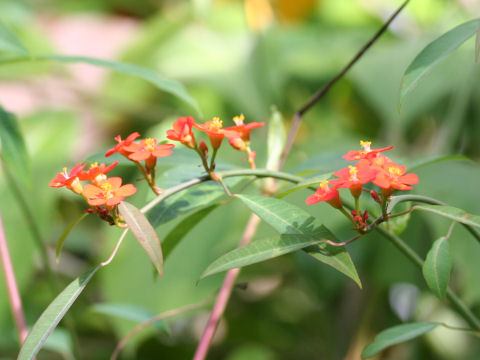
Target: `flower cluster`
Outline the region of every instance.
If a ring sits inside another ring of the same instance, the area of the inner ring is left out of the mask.
[[[132,161],[137,165],[152,189],[157,195],[161,193],[161,189],[155,186],[155,167],[157,162],[157,158],[169,156],[173,153],[171,149],[176,146],[172,144],[158,144],[158,139],[150,138],[143,139],[138,142],[133,142],[141,135],[137,132],[130,134],[124,141],[119,134],[119,136],[115,137],[117,144],[106,152],[105,156],[108,157],[115,153],[118,153]],[[144,161],[144,166],[139,162]]]
[[[406,174],[406,167],[395,163],[389,158],[381,153],[393,148],[393,146],[379,149],[371,149],[371,142],[359,141],[363,150],[357,151],[350,151],[345,155],[341,157],[348,161],[357,161],[356,165],[352,165],[333,173],[338,178],[322,182],[316,192],[305,200],[308,205],[314,204],[318,202],[325,201],[335,208],[340,209],[344,211],[341,199],[337,189],[342,188],[348,188],[355,199],[355,210],[352,210],[353,220],[357,230],[361,230],[366,228],[366,222],[368,218],[368,212],[361,213],[359,206],[359,199],[365,184],[371,182],[381,189],[381,199],[376,191],[370,191],[371,196],[382,206],[382,213],[387,218],[386,205],[391,195],[397,190],[411,190],[413,185],[418,183],[418,176],[412,173]]]
[[[127,197],[133,195],[137,190],[135,186],[131,184],[122,185],[122,179],[118,177],[114,177],[108,178],[106,174],[116,166],[119,162],[115,162],[107,167],[104,163],[100,164],[96,163],[91,164],[88,170],[84,170],[87,164],[77,164],[69,173],[67,168],[65,168],[55,176],[49,184],[50,187],[65,187],[74,192],[82,196],[92,208],[88,210],[97,214],[112,225],[118,223],[118,218],[116,214],[116,206]],[[82,181],[89,181],[90,183],[82,186]]]
[[[77,164],[69,173],[66,167],[50,182],[49,186],[57,188],[64,187],[82,196],[91,207],[88,211],[96,214],[101,218],[113,225],[123,226],[122,221],[117,211],[117,205],[127,197],[135,194],[137,190],[135,186],[131,184],[122,185],[123,180],[119,177],[106,177],[108,173],[119,163],[116,161],[110,165],[94,163],[85,171],[86,164]],[[120,136],[114,137],[118,144],[106,152],[105,156],[108,157],[117,152],[135,163],[140,169],[152,190],[157,194],[162,191],[155,185],[155,166],[158,157],[164,157],[172,154],[173,144],[158,144],[157,139],[149,138],[136,141],[141,135],[137,132],[130,134],[124,141]],[[90,181],[84,186],[81,181]],[[141,161],[145,161],[142,166]]]
[[[173,128],[167,131],[167,138],[174,141],[178,141],[197,152],[200,156],[205,169],[215,180],[215,174],[213,173],[215,166],[214,162],[216,154],[222,143],[225,136],[233,148],[246,153],[250,166],[255,169],[255,163],[254,161],[256,153],[250,149],[250,132],[252,129],[264,126],[264,123],[253,122],[246,124],[244,122],[245,118],[243,114],[233,118],[235,126],[223,128],[223,122],[220,118],[216,117],[204,123],[196,123],[193,117],[182,117],[177,119],[173,124]],[[195,128],[202,132],[207,134],[213,151],[209,166],[208,161],[208,145],[202,140],[198,144],[192,129]]]

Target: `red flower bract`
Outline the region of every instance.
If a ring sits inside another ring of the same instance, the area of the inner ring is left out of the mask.
[[[235,132],[222,129],[223,125],[223,121],[218,117],[214,117],[213,119],[202,124],[193,123],[193,126],[201,131],[206,133],[209,137],[213,148],[217,150],[220,146],[225,136],[230,136],[235,137],[239,135]]]
[[[359,151],[350,151],[345,155],[341,157],[345,159],[345,160],[350,161],[355,161],[363,159],[367,159],[369,160],[376,157],[378,153],[389,150],[393,148],[393,146],[377,149],[371,149],[371,142],[369,141],[360,141],[360,145],[362,146],[363,150]]]
[[[331,184],[336,185],[337,188],[349,188],[353,196],[358,197],[361,193],[363,184],[365,184],[373,180],[378,172],[378,170],[372,169],[368,160],[362,159],[354,166],[350,166],[335,172],[334,173],[335,176],[339,177],[339,179],[335,179],[330,181]]]
[[[106,174],[114,168],[118,163],[116,160],[113,164],[107,166],[103,163],[99,165],[96,163],[92,163],[88,171],[81,171],[79,175],[79,179],[83,181],[88,180],[96,184],[102,181],[107,179]]]
[[[173,144],[157,144],[157,139],[149,138],[140,141],[140,143],[133,143],[124,149],[130,152],[128,156],[129,159],[135,161],[141,161],[145,160],[145,164],[147,168],[151,169],[155,167],[156,162],[156,158],[169,156],[173,153],[170,149],[174,148],[176,146]]]
[[[342,203],[339,194],[338,190],[334,187],[328,187],[329,181],[321,182],[319,187],[313,195],[307,197],[306,202],[307,205],[311,205],[323,201],[325,201],[335,208],[342,208]]]
[[[131,153],[124,148],[132,144],[134,140],[141,136],[138,132],[135,132],[131,134],[124,140],[122,140],[120,135],[119,135],[114,139],[119,143],[113,147],[106,152],[105,156],[108,157],[117,152],[126,157]]]
[[[395,162],[389,162],[385,163],[383,167],[378,173],[373,181],[373,183],[381,188],[383,195],[390,195],[396,190],[410,190],[414,188],[410,185],[418,184],[418,175],[411,173],[406,175],[406,167],[393,163]]]
[[[249,142],[250,138],[250,131],[255,128],[263,127],[264,123],[253,122],[246,124],[244,124],[244,122],[245,118],[243,114],[242,115],[234,117],[233,120],[235,122],[236,126],[228,127],[223,130],[230,131],[234,131],[237,135],[239,137],[245,142]],[[228,134],[227,136],[230,140],[231,135],[230,133],[230,137]]]
[[[49,186],[52,187],[56,187],[56,188],[65,186],[76,193],[81,194],[82,192],[82,187],[79,181],[78,177],[83,169],[87,165],[83,164],[78,164],[68,173],[66,168],[63,169],[63,172],[59,172],[55,177],[55,178],[50,181]]]
[[[194,118],[189,116],[190,117],[181,117],[176,120],[172,125],[173,129],[167,130],[167,138],[174,141],[179,141],[183,144],[191,148],[196,148],[196,141],[194,135],[192,131],[192,127],[194,124]]]
[[[115,206],[125,199],[125,197],[133,195],[137,190],[135,186],[131,184],[122,185],[122,179],[119,177],[112,177],[103,181],[98,185],[87,184],[84,188],[84,195],[87,199],[89,205],[94,206],[98,206],[105,205],[109,207]]]

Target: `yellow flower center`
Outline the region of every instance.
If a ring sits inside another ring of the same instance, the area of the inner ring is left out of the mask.
[[[151,138],[147,138],[146,140],[145,138],[144,144],[146,148],[147,151],[153,151],[155,148],[155,139]]]
[[[358,177],[357,176],[358,170],[356,166],[349,165],[349,173],[350,175],[349,180],[352,181],[358,181]]]
[[[365,152],[370,152],[371,150],[371,146],[372,142],[370,141],[365,141],[361,140],[360,143],[361,146]]]
[[[328,190],[328,185],[329,181],[324,181],[322,182],[321,182],[319,187],[323,190]]]
[[[100,186],[104,193],[105,198],[112,198],[114,195],[112,191],[112,185],[108,182],[104,182],[104,183],[100,185]]]
[[[95,162],[91,164],[89,168],[90,169],[97,167],[98,167],[99,163],[98,165],[98,162]]]
[[[234,117],[233,120],[237,126],[243,125],[244,123],[245,117],[242,113],[241,115],[237,116]]]
[[[401,176],[402,174],[401,169],[397,167],[392,166],[388,168],[389,174],[393,175],[394,176]]]
[[[69,168],[65,167],[61,170],[63,170],[63,173],[58,173],[61,174],[66,178],[68,179],[69,178],[68,169]]]
[[[211,121],[207,121],[205,124],[209,130],[216,131],[217,131],[223,127],[223,121],[218,117],[214,117]]]

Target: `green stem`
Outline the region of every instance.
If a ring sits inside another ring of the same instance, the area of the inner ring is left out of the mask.
[[[424,262],[416,252],[404,242],[401,238],[394,234],[386,230],[381,227],[377,227],[376,229],[404,254],[407,258],[421,270],[423,267]],[[480,331],[480,320],[476,316],[457,296],[449,287],[447,290],[447,298],[449,299],[452,306],[467,322],[473,328],[478,331]]]
[[[213,149],[212,157],[211,157],[209,169],[210,173],[212,171],[214,171],[214,167],[215,163],[214,163],[218,150],[218,148],[214,148],[216,149]]]
[[[135,165],[138,167],[149,186],[156,195],[158,195],[158,194],[155,188],[154,179],[154,175],[148,175],[144,168],[138,161],[134,161]]]
[[[388,206],[387,212],[391,213],[395,206],[401,202],[412,201],[424,203],[432,205],[448,206],[448,204],[433,198],[425,196],[417,195],[400,195],[398,196],[393,196]],[[466,224],[462,224],[479,243],[480,241],[480,232],[475,228],[471,226]]]
[[[361,215],[360,208],[360,196],[356,196],[354,197],[355,201],[355,208],[356,214],[357,216],[361,216],[360,213]]]
[[[205,170],[205,171],[209,172],[209,169],[208,164],[205,158],[201,152],[198,147],[195,147],[194,149],[199,155],[202,161],[202,164]]]

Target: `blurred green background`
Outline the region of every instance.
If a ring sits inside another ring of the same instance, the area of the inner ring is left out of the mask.
[[[19,188],[30,206],[39,236],[47,243],[53,269],[59,276],[58,291],[51,286],[33,237],[31,221],[27,221],[3,170],[0,179],[0,208],[28,323],[32,325],[58,292],[75,277],[108,257],[120,232],[91,217],[80,224],[69,236],[58,265],[54,258],[56,240],[67,224],[83,212],[87,205],[68,192],[47,187],[54,174],[112,146],[114,136],[134,132],[161,138],[177,117],[191,115],[201,121],[220,115],[228,126],[233,115],[245,114],[247,121],[268,121],[273,105],[284,115],[286,129],[295,110],[343,67],[401,3],[397,1],[333,0],[210,1],[45,0],[39,1],[0,0],[0,20],[18,35],[32,53],[82,55],[127,62],[156,70],[160,75],[181,81],[199,104],[202,113],[141,79],[87,66],[37,62],[0,66],[0,105],[18,116],[32,161],[33,190]],[[474,63],[474,40],[469,41],[447,59],[411,94],[399,115],[398,100],[401,76],[416,54],[437,36],[480,13],[476,1],[412,1],[387,32],[330,92],[306,114],[284,171],[302,174],[325,173],[347,165],[339,156],[358,147],[359,140],[373,140],[375,147],[396,145],[390,154],[394,160],[411,165],[440,155],[463,154],[474,161],[448,161],[418,168],[420,180],[413,193],[431,196],[475,214],[480,214],[478,185],[480,181],[480,121],[479,67]],[[380,330],[404,321],[443,321],[465,327],[461,320],[429,292],[420,272],[382,237],[373,233],[348,247],[365,288],[361,290],[348,278],[298,252],[244,269],[235,289],[208,359],[248,360],[285,359],[358,359],[361,351]],[[148,257],[132,237],[127,238],[113,262],[94,277],[70,311],[79,337],[82,359],[108,359],[120,338],[136,325],[136,319],[201,301],[221,287],[222,274],[195,283],[211,262],[237,245],[250,212],[236,200],[217,208],[186,237],[167,260],[163,278],[155,279]],[[191,359],[212,303],[168,321],[168,332],[151,327],[133,338],[122,353],[121,359]],[[479,359],[480,345],[471,335],[439,329],[424,337],[386,351],[383,358],[412,359]],[[457,227],[450,240],[455,266],[450,284],[476,313],[480,312],[480,288],[476,275],[480,270],[480,248],[465,230]],[[432,215],[414,214],[402,237],[424,257],[434,239],[445,234],[450,223]],[[2,276],[0,286],[0,359],[15,359],[19,348]],[[343,240],[352,236],[349,226],[324,203],[306,208],[303,201],[309,193],[305,189],[285,198],[315,215]],[[202,174],[195,158],[164,160],[162,182],[166,187]],[[37,359],[72,359],[69,337],[62,322]],[[261,128],[251,138],[259,168],[264,167],[266,155],[266,128]],[[223,167],[247,167],[238,153],[224,145],[219,157]],[[156,228],[161,239],[188,214],[184,214]],[[113,172],[134,181],[140,176],[132,167],[120,166]],[[145,189],[136,194],[134,203],[140,206],[152,197]],[[256,239],[275,232],[267,225],[261,224]],[[131,320],[109,313],[116,309]]]

